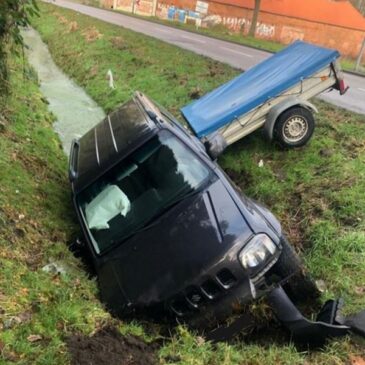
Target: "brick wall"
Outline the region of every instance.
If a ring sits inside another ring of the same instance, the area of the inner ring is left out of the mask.
[[[363,39],[365,38],[365,32],[348,28],[344,28],[332,25],[313,22],[301,19],[272,14],[261,11],[259,15],[256,33],[256,37],[260,38],[274,40],[286,44],[298,39],[324,46],[337,49],[344,55],[356,58],[359,53]],[[203,16],[202,26],[210,26],[218,24],[222,24],[228,28],[233,32],[240,32],[247,34],[250,27],[250,21],[252,17],[252,10],[235,6],[213,2],[208,0],[209,5],[207,15]],[[173,5],[181,9],[191,10],[195,10],[196,4],[196,0],[158,0],[157,11],[156,15],[166,19],[167,8]]]
[[[115,9],[119,9],[123,11],[130,12],[134,11],[134,13],[142,15],[153,15],[153,0],[102,0],[102,3],[103,7],[108,8],[113,8],[115,4]]]
[[[113,8],[113,0],[102,0],[102,2],[101,2],[103,7],[110,9]]]

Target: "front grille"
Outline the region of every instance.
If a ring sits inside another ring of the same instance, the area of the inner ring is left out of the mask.
[[[224,286],[227,288],[231,288],[235,283],[237,281],[233,274],[232,274],[230,270],[226,269],[222,269],[222,270],[218,272],[217,277],[218,281]]]
[[[185,296],[187,300],[192,306],[197,308],[200,305],[206,301],[206,299],[201,291],[198,287],[191,287],[186,290],[186,296]]]
[[[224,268],[218,272],[215,276],[207,279],[199,285],[187,287],[183,292],[173,298],[170,302],[170,309],[179,316],[182,316],[194,310],[198,310],[200,306],[219,297],[234,286],[237,280],[230,270]]]
[[[201,285],[201,288],[203,292],[208,298],[209,299],[213,299],[217,297],[219,295],[222,290],[217,281],[212,280],[214,279],[210,279],[206,281]]]
[[[182,316],[186,314],[190,311],[189,304],[185,299],[186,298],[182,297],[173,300],[170,305],[170,307],[174,313],[178,315],[178,316]]]

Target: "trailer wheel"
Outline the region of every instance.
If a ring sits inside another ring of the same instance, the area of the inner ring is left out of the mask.
[[[314,131],[315,126],[315,122],[313,114],[308,109],[298,106],[285,110],[280,116],[279,116],[275,124],[275,128],[274,130],[276,139],[282,147],[289,148],[299,147],[304,145],[308,142],[312,135]]]

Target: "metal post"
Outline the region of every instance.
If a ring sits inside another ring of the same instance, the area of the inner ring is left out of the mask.
[[[364,37],[362,44],[357,60],[355,68],[355,71],[359,71],[357,70],[359,69],[363,54],[364,54],[365,48],[365,39]]]

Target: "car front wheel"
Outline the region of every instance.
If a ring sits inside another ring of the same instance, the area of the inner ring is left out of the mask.
[[[320,297],[320,293],[315,282],[305,268],[301,260],[291,244],[288,241],[284,235],[281,240],[282,248],[282,253],[276,266],[276,270],[280,277],[289,278],[281,284],[293,302],[302,302],[315,301]]]

